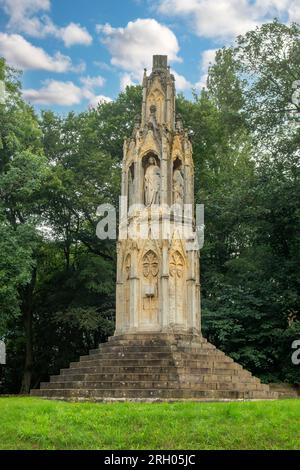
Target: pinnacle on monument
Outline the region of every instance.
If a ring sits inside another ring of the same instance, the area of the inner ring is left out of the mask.
[[[168,66],[168,56],[166,55],[153,55],[153,72],[156,71],[163,71],[167,70]]]

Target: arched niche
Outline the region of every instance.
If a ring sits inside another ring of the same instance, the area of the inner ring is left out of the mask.
[[[132,162],[129,167],[128,170],[128,207],[130,208],[134,203],[135,187],[134,189],[135,171],[135,167],[134,162]]]
[[[152,91],[151,92],[148,97],[148,104],[147,115],[148,119],[149,119],[151,112],[151,107],[154,106],[156,107],[156,118],[158,123],[162,124],[163,120],[164,121],[163,117],[164,105],[164,96],[162,92],[157,88]]]
[[[184,204],[185,186],[185,181],[183,163],[180,157],[178,155],[173,162],[172,179],[172,200],[173,204],[182,205]]]
[[[170,290],[170,310],[174,319],[176,324],[179,324],[185,326],[187,322],[186,309],[186,264],[185,260],[183,256],[179,250],[172,250],[170,254],[169,268],[170,280],[169,286]]]
[[[147,207],[160,204],[161,173],[160,164],[160,160],[155,152],[149,151],[144,155],[142,159],[143,175],[143,204]]]
[[[159,259],[156,253],[150,249],[143,256],[141,260],[141,264],[142,280],[141,284],[142,294],[142,305],[140,321],[147,329],[158,324],[159,313],[158,290],[159,282],[158,284],[159,274]]]

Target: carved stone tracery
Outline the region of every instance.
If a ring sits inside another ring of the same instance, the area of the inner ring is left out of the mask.
[[[171,255],[170,266],[170,273],[171,277],[183,278],[184,263],[184,260],[181,254],[177,251]]]
[[[144,255],[143,262],[143,274],[145,278],[149,278],[151,279],[157,277],[159,269],[159,265],[157,256],[153,251],[149,251]]]

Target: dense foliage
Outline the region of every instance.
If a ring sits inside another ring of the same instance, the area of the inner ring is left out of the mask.
[[[205,243],[201,256],[203,330],[208,339],[264,380],[300,383],[300,367],[291,363],[292,341],[300,339],[299,286],[300,245],[299,104],[295,98],[294,81],[300,78],[299,29],[298,25],[286,26],[273,21],[238,38],[235,45],[218,51],[215,64],[209,70],[208,87],[190,101],[178,95],[177,108],[193,132],[197,203],[205,204]],[[114,241],[101,241],[96,237],[97,207],[104,202],[117,205],[120,188],[120,168],[123,140],[130,132],[141,106],[141,87],[130,87],[113,102],[104,104],[77,115],[71,113],[64,118],[47,111],[38,116],[23,100],[17,72],[0,61],[0,79],[5,80],[7,93],[5,104],[0,104],[0,334],[7,344],[8,364],[2,371],[2,392],[24,392],[107,338],[114,330],[115,246]]]

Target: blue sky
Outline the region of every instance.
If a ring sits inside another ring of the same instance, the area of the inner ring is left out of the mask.
[[[295,21],[300,22],[300,0],[18,0],[0,0],[0,56],[4,56],[7,62],[23,71],[24,97],[38,109],[50,108],[60,113],[65,113],[71,110],[82,111],[102,100],[114,99],[127,84],[139,82],[144,67],[150,68],[153,53],[168,54],[177,85],[177,89],[190,98],[192,88],[201,88],[205,83],[208,64],[212,61],[216,49],[233,42],[236,36],[266,21],[270,21],[276,16],[283,22]]]

